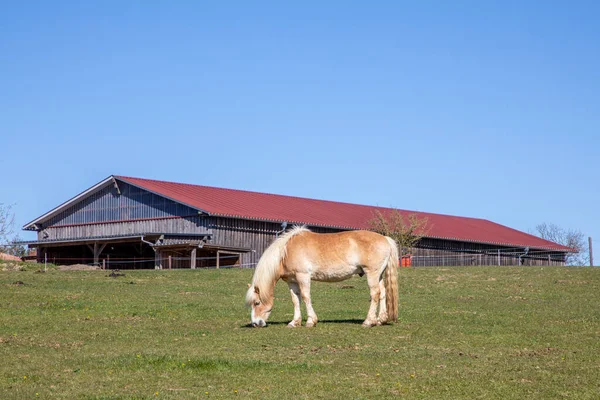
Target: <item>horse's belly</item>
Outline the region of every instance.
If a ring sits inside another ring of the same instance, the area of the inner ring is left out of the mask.
[[[342,281],[348,279],[354,275],[362,272],[361,268],[351,267],[353,268],[343,268],[325,269],[327,270],[320,269],[316,269],[312,271],[311,278],[312,280],[326,282],[337,282]]]

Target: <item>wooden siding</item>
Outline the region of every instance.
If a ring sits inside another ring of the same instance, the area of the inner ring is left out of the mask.
[[[252,251],[242,254],[241,261],[242,266],[253,267],[258,261],[263,252],[274,240],[278,231],[281,230],[281,224],[269,222],[238,219],[233,219],[218,217],[211,217],[209,225],[209,230],[213,235],[210,243],[214,245],[242,248],[250,248]]]
[[[560,266],[565,264],[565,254],[561,252],[532,250],[525,254],[525,249],[521,247],[496,246],[487,244],[428,238],[423,238],[416,247],[408,251],[412,256],[412,266],[438,266],[501,265],[507,266],[518,265],[549,265]]]
[[[114,185],[110,185],[66,209],[43,224],[44,227],[66,225],[70,225],[116,221],[122,221],[169,217],[174,216],[189,216],[199,213],[194,209],[189,207],[125,183],[119,183],[119,193]]]
[[[114,222],[110,223],[90,224],[51,227],[43,230],[38,233],[38,240],[59,240],[74,239],[86,237],[102,237],[122,235],[133,235],[149,233],[175,233],[192,234],[196,233],[200,234],[208,232],[206,217],[200,215],[191,217],[178,217],[147,220]]]
[[[86,237],[101,237],[121,235],[152,233],[181,233],[190,234],[208,232],[205,217],[198,214],[196,210],[181,204],[125,183],[120,183],[118,192],[114,185],[107,186],[89,197],[63,211],[44,224],[44,229],[38,231],[38,240],[59,240],[74,239]]]

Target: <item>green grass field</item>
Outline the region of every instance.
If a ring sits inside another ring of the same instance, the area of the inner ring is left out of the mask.
[[[400,269],[400,321],[394,325],[366,329],[360,325],[367,312],[369,301],[366,280],[358,278],[335,284],[314,283],[313,303],[321,321],[315,329],[285,327],[292,315],[292,303],[283,281],[277,285],[275,307],[267,328],[248,328],[249,313],[244,306],[244,295],[253,270],[124,271],[125,276],[111,278],[106,271],[59,271],[37,272],[39,266],[28,266],[26,271],[0,272],[0,399],[113,399],[196,398],[355,399],[400,398],[428,399],[600,399],[600,268],[516,267],[461,267]]]

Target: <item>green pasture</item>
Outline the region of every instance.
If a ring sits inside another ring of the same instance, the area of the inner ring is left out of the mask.
[[[365,279],[357,277],[342,283],[313,283],[313,304],[321,322],[314,329],[285,327],[292,316],[292,305],[285,283],[277,284],[275,307],[266,329],[250,328],[243,297],[254,270],[215,270],[123,271],[124,276],[109,277],[107,271],[40,271],[37,265],[27,265],[24,271],[0,271],[0,399],[180,399],[225,398],[289,399],[600,399],[600,268],[534,267],[461,267],[400,269],[399,273],[400,295],[400,318],[397,324],[367,329],[360,326],[370,303]]]

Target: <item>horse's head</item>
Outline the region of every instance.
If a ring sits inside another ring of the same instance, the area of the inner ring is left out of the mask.
[[[249,288],[246,297],[246,302],[247,306],[251,307],[251,322],[253,327],[262,327],[266,326],[266,322],[270,315],[273,305],[273,299],[268,299],[261,295],[259,288],[253,285],[249,285]]]

